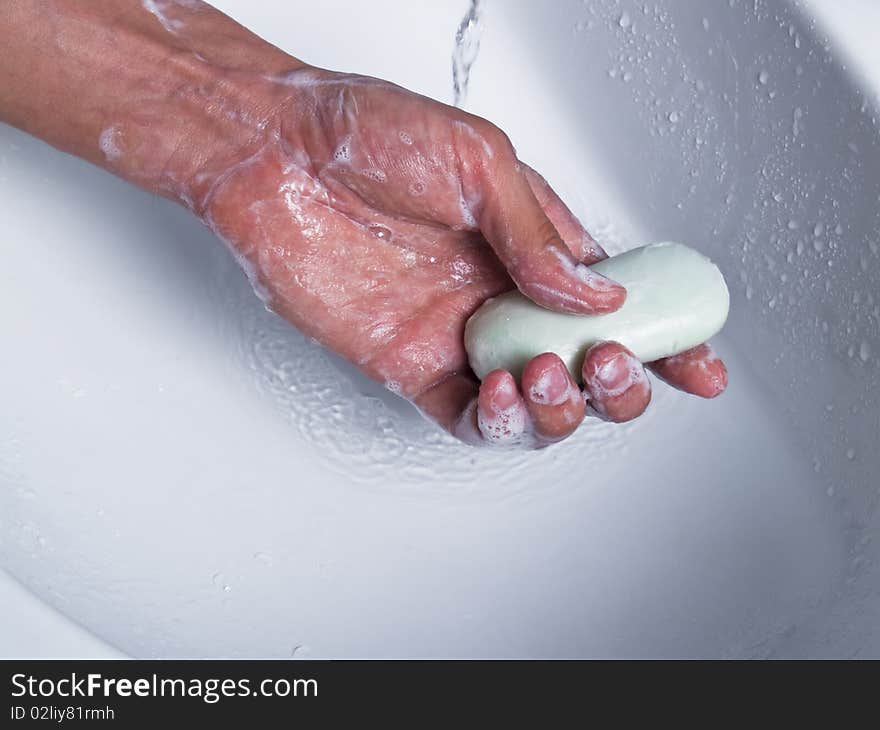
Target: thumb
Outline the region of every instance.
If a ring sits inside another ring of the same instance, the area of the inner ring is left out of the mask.
[[[535,196],[526,176],[524,166],[519,163],[511,147],[508,154],[495,154],[483,168],[481,179],[481,209],[478,223],[483,234],[521,292],[536,303],[551,310],[580,314],[606,313],[618,309],[625,300],[626,292],[623,286],[593,271],[574,257]]]

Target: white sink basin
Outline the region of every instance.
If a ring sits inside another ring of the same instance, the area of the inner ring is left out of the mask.
[[[875,95],[866,74],[851,73],[840,40],[793,2],[556,2],[552,14],[539,2],[495,0],[485,7],[485,31],[465,106],[505,127],[523,159],[542,171],[612,251],[655,240],[680,240],[701,248],[721,266],[732,288],[731,318],[716,347],[729,363],[731,385],[724,398],[706,403],[657,385],[650,413],[630,426],[587,424],[573,439],[538,453],[512,454],[467,448],[438,433],[410,408],[266,312],[220,243],[189,214],[7,128],[0,128],[1,328],[6,344],[0,392],[0,565],[56,611],[95,634],[94,655],[114,648],[133,656],[879,656],[878,518],[880,323],[880,154]],[[222,1],[216,4],[264,36],[314,64],[386,77],[428,95],[450,99],[450,45],[466,3]],[[10,636],[0,620],[0,656],[29,653]],[[78,639],[57,653],[86,653]]]

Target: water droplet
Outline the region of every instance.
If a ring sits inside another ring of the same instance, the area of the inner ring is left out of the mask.
[[[800,227],[797,221],[793,219],[790,219],[787,224],[787,228],[790,230],[796,230]]]
[[[311,656],[311,650],[309,646],[305,644],[299,644],[292,649],[291,653],[291,657],[296,658],[303,658]]]
[[[758,80],[761,85],[766,85],[769,80],[769,73],[765,70],[762,69],[758,75]]]
[[[702,26],[704,30],[704,31],[708,31],[710,25],[708,19],[704,17],[702,20]]]
[[[677,124],[680,119],[678,112],[673,110],[667,116],[669,122],[673,124]]]
[[[273,566],[273,559],[271,555],[267,553],[261,552],[256,552],[253,557],[257,561],[267,566]]]
[[[871,358],[872,350],[870,343],[866,340],[863,340],[860,345],[859,354],[860,358],[863,362],[867,362]]]
[[[367,177],[377,182],[385,182],[387,179],[387,175],[383,170],[377,169],[368,169],[363,171],[363,174]]]
[[[633,77],[631,72],[627,71],[622,75],[622,80],[627,83],[631,81]]]
[[[373,224],[369,226],[369,231],[376,237],[382,240],[390,240],[392,236],[392,232],[386,227],[382,225],[377,224]]]
[[[846,452],[846,458],[849,460],[853,460],[855,456],[855,449],[853,448],[849,448]]]
[[[823,223],[820,222],[815,225],[813,232],[814,236],[819,237],[824,233],[825,227]]]
[[[621,28],[626,29],[630,27],[632,23],[631,19],[628,13],[624,11],[619,17],[618,24]]]

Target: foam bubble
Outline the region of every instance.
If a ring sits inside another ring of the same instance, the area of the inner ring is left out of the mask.
[[[462,222],[467,228],[475,229],[479,226],[473,213],[470,204],[465,199],[463,195],[459,199],[459,204],[462,216]]]
[[[499,410],[489,415],[481,410],[478,413],[478,423],[480,430],[484,437],[490,444],[504,445],[511,445],[519,442],[523,437],[526,427],[526,411],[520,402],[508,408]]]
[[[368,169],[363,171],[363,174],[370,179],[379,182],[383,182],[383,183],[387,181],[387,176],[385,172],[379,169]]]
[[[120,133],[116,126],[112,126],[103,130],[99,137],[99,146],[104,155],[106,160],[112,162],[118,159],[121,155],[121,151],[119,147],[117,138]]]

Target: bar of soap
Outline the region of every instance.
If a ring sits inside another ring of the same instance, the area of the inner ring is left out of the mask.
[[[705,256],[683,244],[664,242],[637,248],[594,264],[590,268],[622,284],[627,290],[627,299],[618,311],[599,315],[575,315],[552,312],[535,304],[515,290],[486,301],[466,323],[464,341],[472,369],[480,379],[496,368],[507,369],[518,378],[524,366],[532,357],[545,352],[553,352],[560,356],[576,380],[580,381],[580,371],[586,350],[596,342],[612,340],[624,344],[640,361],[647,362],[677,354],[702,343],[717,333],[725,323],[729,307],[729,294],[721,271]]]

